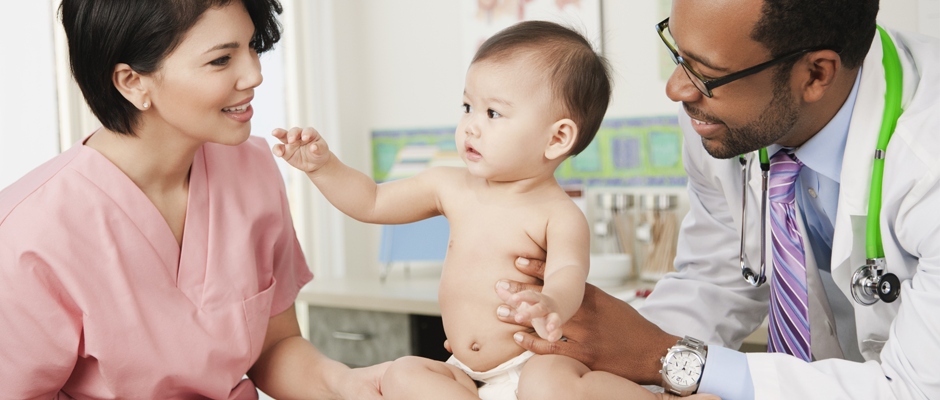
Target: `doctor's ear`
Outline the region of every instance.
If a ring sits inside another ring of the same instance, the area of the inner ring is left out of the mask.
[[[822,98],[826,91],[832,87],[836,82],[839,73],[843,68],[839,54],[831,50],[822,50],[809,53],[801,62],[796,63],[797,71],[803,79],[801,83],[801,89],[803,100],[807,102],[814,102]]]
[[[151,105],[149,95],[149,91],[144,87],[143,76],[124,63],[120,63],[115,66],[112,76],[112,82],[117,90],[132,104],[137,108],[142,111],[149,109]]]
[[[550,160],[554,160],[567,156],[575,145],[578,137],[578,128],[576,123],[572,119],[565,118],[554,123],[551,128],[552,134],[544,153],[545,157]]]

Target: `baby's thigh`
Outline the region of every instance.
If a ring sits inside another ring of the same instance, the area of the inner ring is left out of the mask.
[[[586,365],[570,357],[557,355],[536,355],[527,361],[522,370],[520,376],[519,385],[517,393],[520,400],[531,399],[570,399],[577,398],[578,394],[583,392],[577,387],[582,383],[580,378],[591,371]]]
[[[412,356],[407,356],[395,360],[386,371],[382,379],[382,390],[386,398],[398,398],[415,399],[433,393],[455,393],[455,396],[463,396],[469,394],[476,394],[477,390],[476,385],[466,373],[453,365],[425,358]]]

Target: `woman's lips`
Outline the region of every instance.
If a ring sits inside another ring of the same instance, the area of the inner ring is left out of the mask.
[[[222,110],[225,115],[234,120],[238,122],[243,123],[250,121],[253,115],[253,109],[250,103],[246,103],[240,106],[226,108]]]

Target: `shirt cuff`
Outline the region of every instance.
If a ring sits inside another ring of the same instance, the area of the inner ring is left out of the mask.
[[[744,353],[709,344],[706,362],[698,392],[712,394],[718,396],[723,400],[754,399],[754,387],[746,355]]]

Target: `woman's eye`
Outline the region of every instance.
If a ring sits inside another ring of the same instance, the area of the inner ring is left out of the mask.
[[[501,117],[501,114],[495,110],[489,109],[487,111],[488,118],[497,118]]]
[[[231,57],[227,55],[222,57],[221,57],[214,60],[210,62],[211,65],[220,66],[224,66],[228,64],[231,58]]]
[[[468,104],[464,103],[462,106],[463,112],[466,113],[471,113],[472,111],[472,107]]]

